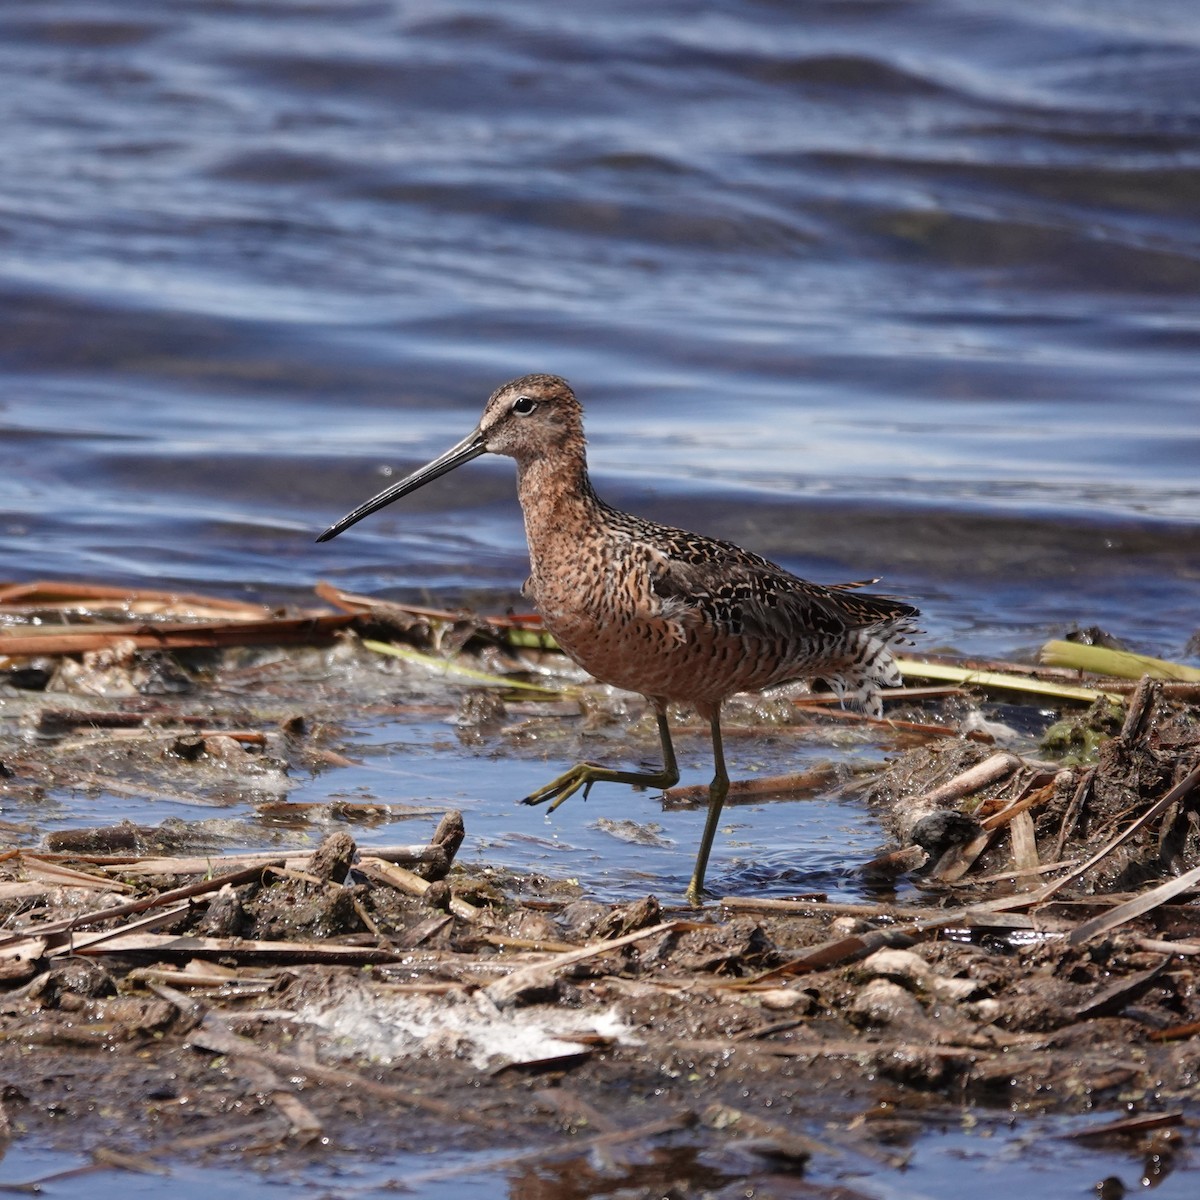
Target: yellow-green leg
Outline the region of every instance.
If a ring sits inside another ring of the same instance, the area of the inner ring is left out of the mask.
[[[687,899],[692,906],[700,908],[706,870],[712,846],[718,827],[722,808],[728,792],[730,783],[725,764],[720,726],[720,712],[719,707],[710,715],[710,726],[712,739],[715,773],[709,789],[709,804],[706,822],[692,878],[687,890]]]
[[[536,805],[551,800],[549,811],[553,811],[582,787],[585,800],[594,782],[610,782],[664,789],[674,786],[680,778],[665,710],[656,706],[657,723],[662,748],[663,766],[659,772],[620,771],[590,763],[578,764],[522,800],[523,804]]]

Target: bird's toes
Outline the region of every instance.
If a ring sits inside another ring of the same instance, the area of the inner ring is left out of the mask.
[[[587,776],[585,767],[577,766],[522,799],[520,803],[527,805],[537,805],[553,800],[556,805],[566,799],[585,783]]]

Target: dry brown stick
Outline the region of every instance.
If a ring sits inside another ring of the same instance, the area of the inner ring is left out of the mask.
[[[960,800],[1010,775],[1022,765],[1021,758],[1010,752],[1002,751],[992,755],[921,796],[920,803],[929,808],[945,807],[950,802]]]
[[[905,843],[911,840],[910,833],[920,821],[931,813],[948,806],[1011,774],[1022,765],[1022,759],[1006,750],[992,755],[936,787],[906,802],[902,814],[905,828],[901,830],[900,840]]]
[[[1193,1021],[1150,1032],[1148,1036],[1151,1041],[1161,1042],[1189,1038],[1200,1032],[1200,1021]]]
[[[893,947],[905,947],[911,944],[916,926],[871,930],[865,933],[838,938],[810,947],[801,955],[787,962],[751,978],[748,983],[755,985],[800,974],[805,974],[860,959],[878,950]]]
[[[967,873],[988,846],[997,830],[1012,822],[1011,835],[1017,847],[1018,826],[1023,820],[1028,823],[1028,832],[1022,829],[1028,843],[1032,838],[1032,823],[1027,812],[1029,808],[1045,799],[1053,791],[1053,784],[1046,788],[1030,790],[1003,809],[982,821],[982,832],[966,844],[953,847],[946,851],[927,876],[928,881],[947,884],[954,884]],[[1019,867],[1031,867],[1037,864],[1036,843],[1030,861],[1015,863]],[[978,766],[983,767],[1001,757],[994,756]],[[996,763],[988,774],[1000,771],[1001,764]],[[1023,845],[1022,849],[1028,859],[1029,845]]]
[[[1188,703],[1200,702],[1200,683],[1171,680],[1159,680],[1161,698]],[[1123,695],[1133,693],[1139,685],[1140,681],[1105,678],[1102,685],[1104,691]]]
[[[270,614],[264,605],[198,594],[132,587],[126,588],[84,582],[40,580],[13,584],[0,584],[0,606],[9,606],[40,610],[88,601],[113,601],[122,605],[142,603],[173,609],[209,608],[254,619],[262,619]]]
[[[454,623],[466,620],[470,621],[477,620],[482,622],[490,619],[479,617],[465,610],[454,611],[418,606],[391,601],[382,601],[377,597],[354,593],[337,587],[325,580],[319,580],[313,591],[322,599],[346,611],[357,614],[382,609],[406,613],[418,618]]]
[[[1056,785],[1052,783],[1042,788],[1032,790],[999,811],[982,820],[981,824],[985,830],[992,831],[1010,823],[1012,820],[1032,807],[1039,805],[1052,797]]]
[[[889,701],[937,698],[963,694],[964,688],[953,684],[933,684],[895,687],[886,689],[883,693],[883,698]],[[816,709],[840,706],[841,700],[836,694],[828,692],[810,693],[791,696],[791,702],[794,707],[802,709]]]
[[[382,860],[377,856],[368,856],[360,859],[355,865],[355,869],[378,882],[383,882],[408,894],[423,897],[433,884],[403,867]],[[449,904],[449,911],[464,920],[472,922],[479,920],[483,910],[472,904],[452,895]]]
[[[826,707],[824,703],[809,705],[797,702],[795,707],[819,711],[824,719],[867,725],[886,730],[915,733],[932,737],[964,737],[968,740],[990,744],[995,741],[991,735],[978,730],[965,732],[955,727],[923,722],[914,722],[889,718],[877,718],[853,711]],[[888,698],[885,690],[884,697]]]
[[[738,1055],[786,1058],[819,1059],[825,1057],[903,1061],[916,1053],[933,1055],[940,1058],[970,1062],[993,1059],[996,1055],[982,1051],[982,1047],[927,1042],[871,1041],[864,1039],[827,1039],[797,1042],[732,1043],[727,1039],[705,1039],[696,1038],[672,1041],[666,1044],[680,1051],[728,1055],[731,1050]]]
[[[370,946],[327,941],[265,941],[234,937],[210,937],[186,934],[174,935],[131,932],[125,929],[116,929],[101,935],[105,942],[94,950],[89,945],[76,943],[75,952],[86,954],[153,954],[161,958],[214,957],[223,961],[308,962],[359,967],[374,964],[388,964],[403,960],[405,952]]]
[[[1123,1011],[1128,1003],[1139,995],[1162,975],[1170,963],[1170,957],[1164,957],[1159,963],[1147,970],[1119,976],[1116,982],[1102,989],[1090,999],[1074,1009],[1074,1016],[1081,1020],[1104,1016],[1117,1016]]]
[[[745,780],[736,780],[730,783],[728,795],[729,800],[772,792],[814,790],[825,787],[837,780],[839,776],[838,768],[832,764],[823,764],[806,771]],[[690,785],[666,789],[662,795],[666,801],[678,803],[707,803],[709,796],[709,785]]]
[[[133,937],[149,932],[190,912],[190,904],[184,903],[174,908],[166,909],[110,930],[77,936],[74,930],[63,932],[48,941],[48,954],[52,957],[65,953],[75,955],[93,952],[95,947],[117,939]]]
[[[1019,870],[1011,869],[973,878],[961,884],[951,885],[966,888],[975,888],[981,885],[1011,880],[1033,875],[1041,875],[1074,867],[1078,860],[1065,860],[1041,864],[1037,866]]]
[[[541,939],[518,937],[484,932],[474,936],[484,943],[502,948],[532,951],[542,953],[564,953],[581,948],[577,944]]]
[[[1146,1113],[1121,1118],[1059,1135],[1061,1137],[1075,1140],[1099,1137],[1107,1138],[1114,1135],[1139,1134],[1156,1129],[1177,1126],[1184,1122],[1184,1110],[1174,1110],[1169,1112],[1155,1113]],[[1150,1037],[1155,1039],[1155,1034],[1151,1032]]]
[[[762,897],[729,896],[720,899],[719,906],[735,911],[762,911],[783,913],[845,915],[867,919],[879,917],[919,919],[928,915],[928,909],[880,904],[871,904]]]
[[[1012,928],[1036,928],[1033,918],[1017,915],[1013,910],[1032,906],[1042,898],[1042,891],[1018,896],[1009,896],[970,907],[941,912],[935,917],[837,939],[811,947],[799,957],[751,978],[746,983],[756,985],[776,979],[822,969],[859,958],[883,947],[921,939],[947,928],[974,927],[999,923]]]
[[[38,855],[26,851],[21,853],[20,866],[30,879],[54,886],[75,887],[114,892],[134,892],[133,886],[109,879],[105,876],[73,870],[62,863],[44,860]]]
[[[328,614],[320,616],[244,621],[235,620],[199,623],[117,624],[53,633],[22,633],[12,626],[0,635],[0,654],[19,656],[70,654],[106,649],[119,642],[130,643],[141,649],[221,648],[234,646],[300,644],[331,640],[337,630],[347,627],[356,618],[351,614]]]
[[[253,730],[188,728],[180,727],[166,729],[143,726],[124,728],[113,728],[104,724],[102,733],[56,743],[56,752],[62,754],[120,742],[153,741],[170,741],[183,737],[199,739],[226,737],[244,744],[262,746],[266,744],[266,736],[263,732]],[[69,728],[96,727],[86,713],[80,713],[78,719]]]

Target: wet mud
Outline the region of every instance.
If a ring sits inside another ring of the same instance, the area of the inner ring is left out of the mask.
[[[152,1170],[157,1162],[235,1154],[300,1161],[338,1154],[492,1151],[519,1194],[590,1195],[855,1195],[842,1185],[803,1182],[902,1167],[922,1132],[970,1120],[1001,1125],[1019,1114],[1090,1116],[1097,1141],[1144,1155],[1164,1176],[1194,1155],[1200,1049],[1199,744],[1196,708],[1148,680],[1115,704],[1062,709],[1070,729],[1000,745],[995,706],[986,739],[916,732],[962,725],[985,697],[908,698],[895,709],[896,749],[883,769],[855,782],[896,838],[865,870],[875,881],[876,902],[732,895],[690,910],[647,895],[633,904],[600,904],[573,882],[457,861],[464,830],[456,812],[429,812],[418,845],[359,846],[354,823],[370,824],[372,801],[295,814],[316,837],[243,851],[245,830],[225,820],[80,827],[39,836],[11,821],[0,861],[0,1127],[6,1137],[90,1152],[97,1166]],[[4,687],[0,785],[10,814],[52,785],[237,791],[283,806],[279,781],[300,764],[337,770],[345,705],[395,702],[396,680],[350,631],[324,646],[160,652],[125,646],[107,657],[10,661]],[[442,705],[482,737],[514,711],[568,700],[476,692],[463,704],[435,679],[417,702]],[[511,651],[488,645],[459,653],[468,670],[504,672]],[[439,1160],[406,1184],[452,1179],[462,1169]],[[903,879],[905,900],[887,899],[888,882]],[[846,781],[828,770],[814,787]],[[768,701],[757,719],[779,720]]]

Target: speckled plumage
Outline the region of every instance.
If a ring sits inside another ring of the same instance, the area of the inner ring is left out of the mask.
[[[515,458],[532,570],[525,589],[563,650],[597,679],[647,696],[656,709],[665,760],[662,772],[638,774],[582,764],[526,799],[530,802],[556,801],[602,780],[670,786],[679,778],[664,712],[669,701],[691,702],[711,724],[717,773],[710,791],[709,817],[689,895],[697,901],[727,784],[720,738],[719,711],[725,697],[803,678],[824,678],[846,702],[875,714],[880,711],[879,690],[901,682],[889,648],[911,631],[918,610],[900,600],[859,591],[856,584],[821,586],[799,579],[769,561],[732,544],[638,518],[610,507],[597,497],[588,478],[581,406],[568,384],[556,376],[537,374],[516,379],[492,393],[477,429],[445,455],[356,509],[321,537],[330,538],[365,515],[486,451]]]

